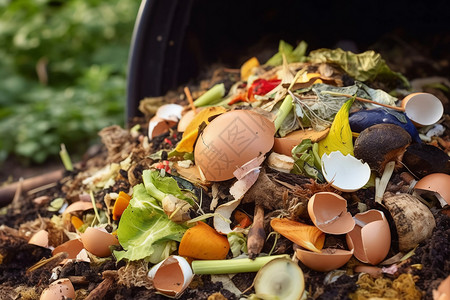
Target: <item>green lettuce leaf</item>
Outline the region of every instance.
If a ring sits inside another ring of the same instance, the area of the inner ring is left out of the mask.
[[[178,198],[186,201],[193,206],[194,201],[183,193],[179,186],[174,178],[168,176],[162,177],[159,171],[155,170],[143,170],[143,182],[146,190],[148,194],[155,198],[160,202],[168,193]]]
[[[227,238],[230,245],[230,249],[233,255],[233,257],[237,257],[238,256],[242,253],[246,253],[248,252],[247,247],[247,239],[242,232],[230,232],[232,233],[228,233]]]
[[[286,41],[281,40],[279,44],[279,51],[266,62],[266,65],[273,66],[277,66],[282,65],[283,61],[283,53],[286,58],[288,63],[304,61],[306,59],[305,55],[307,47],[307,43],[303,41],[300,42],[295,49],[290,44],[285,42]]]
[[[146,189],[142,183],[133,187],[133,197],[121,217],[117,233],[120,245],[123,247],[124,251],[114,251],[114,254],[118,261],[125,259],[133,261],[143,259],[147,261],[153,261],[158,260],[151,256],[155,253],[159,258],[168,245],[161,245],[161,242],[168,241],[180,241],[187,228],[171,221],[167,216],[159,205],[157,200],[148,194]],[[158,246],[154,246],[157,242]]]
[[[296,174],[300,174],[314,179],[320,182],[326,182],[321,171],[321,160],[318,154],[318,143],[312,143],[310,139],[304,139],[300,144],[293,148],[292,152],[292,156],[294,159],[294,166],[291,173]]]
[[[381,55],[372,50],[357,54],[339,49],[319,49],[310,52],[309,58],[312,63],[333,63],[338,65],[352,77],[356,80],[363,81],[371,81],[375,80],[384,81],[400,80],[406,88],[410,86],[408,81],[401,73],[392,71],[381,56]]]

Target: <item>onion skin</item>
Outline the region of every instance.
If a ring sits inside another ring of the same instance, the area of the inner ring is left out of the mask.
[[[393,124],[401,127],[409,133],[411,137],[414,142],[421,143],[418,131],[410,119],[404,113],[390,110],[385,108],[374,108],[376,109],[365,110],[361,110],[350,114],[349,121],[352,132],[356,132],[358,133],[371,126],[384,123]],[[394,115],[399,114],[403,116],[407,122],[405,123],[402,122]]]

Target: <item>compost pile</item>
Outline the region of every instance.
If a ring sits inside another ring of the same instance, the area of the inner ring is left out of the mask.
[[[12,202],[0,216],[0,299],[163,299],[173,297],[184,299],[301,299],[436,299],[446,291],[442,283],[450,274],[449,204],[450,200],[450,123],[447,81],[409,81],[401,73],[392,71],[380,55],[372,50],[357,54],[337,49],[320,49],[307,53],[304,41],[295,47],[281,41],[278,53],[262,64],[255,56],[245,62],[240,69],[216,68],[202,81],[169,93],[163,97],[142,99],[140,109],[144,116],[130,121],[130,130],[111,125],[99,133],[103,144],[74,166],[65,158],[66,170],[57,184],[43,187],[28,193],[17,192]]]

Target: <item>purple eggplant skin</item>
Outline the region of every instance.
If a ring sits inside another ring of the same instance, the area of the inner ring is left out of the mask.
[[[376,108],[374,109],[362,110],[354,112],[349,115],[349,121],[352,132],[360,133],[360,132],[369,127],[377,124],[386,123],[397,125],[401,127],[405,130],[410,134],[413,141],[418,143],[422,143],[417,130],[411,120],[407,117],[405,113],[386,108]]]

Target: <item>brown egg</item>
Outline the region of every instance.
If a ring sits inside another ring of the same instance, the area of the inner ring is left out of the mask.
[[[57,253],[64,252],[68,253],[68,259],[75,259],[79,253],[84,247],[83,244],[80,239],[74,239],[66,242],[58,246],[52,251],[52,255],[56,255]]]
[[[111,255],[110,246],[115,245],[119,245],[117,238],[113,235],[109,233],[98,228],[92,227],[88,227],[85,232],[81,236],[81,240],[85,249],[91,253],[99,257],[106,257]]]
[[[347,210],[347,200],[339,195],[331,192],[320,192],[313,195],[308,202],[308,213],[313,223],[323,232],[331,234],[344,234],[349,232],[355,227],[355,222],[350,214]]]
[[[429,191],[434,192],[436,196],[440,202],[443,207],[446,204],[450,205],[450,175],[443,173],[434,173],[426,176],[419,180],[413,188],[420,194],[424,191]]]
[[[75,299],[75,291],[73,286],[70,280],[66,278],[64,278],[56,281],[50,284],[48,288],[45,289],[42,293],[40,297],[40,300],[55,300],[64,299],[68,298]]]
[[[196,143],[194,151],[195,162],[200,168],[207,181],[223,181],[233,178],[233,172],[238,168],[260,154],[265,154],[272,148],[274,141],[275,128],[273,122],[261,115],[255,112],[246,110],[234,110],[222,114],[211,121],[199,137]]]
[[[391,243],[391,235],[388,222],[383,212],[376,210],[370,210],[363,213],[356,214],[355,217],[358,221],[357,224],[352,231],[348,233],[346,237],[349,248],[354,250],[355,257],[362,262],[375,265],[381,262],[387,255],[389,251]]]
[[[349,261],[353,254],[353,250],[347,251],[349,250],[326,248],[321,250],[321,253],[318,253],[306,250],[300,249],[296,249],[296,255],[299,260],[308,267],[313,270],[322,272],[326,272],[340,268],[344,265]]]
[[[48,248],[49,244],[49,233],[45,230],[41,230],[37,232],[30,238],[30,239],[28,243],[46,248]]]
[[[292,149],[296,146],[300,144],[302,140],[307,139],[311,139],[312,142],[317,142],[321,140],[326,137],[330,129],[328,128],[322,131],[315,131],[311,128],[303,130],[299,130],[292,132],[281,138],[275,138],[274,140],[273,151],[277,153],[282,154],[289,156],[292,156]]]

